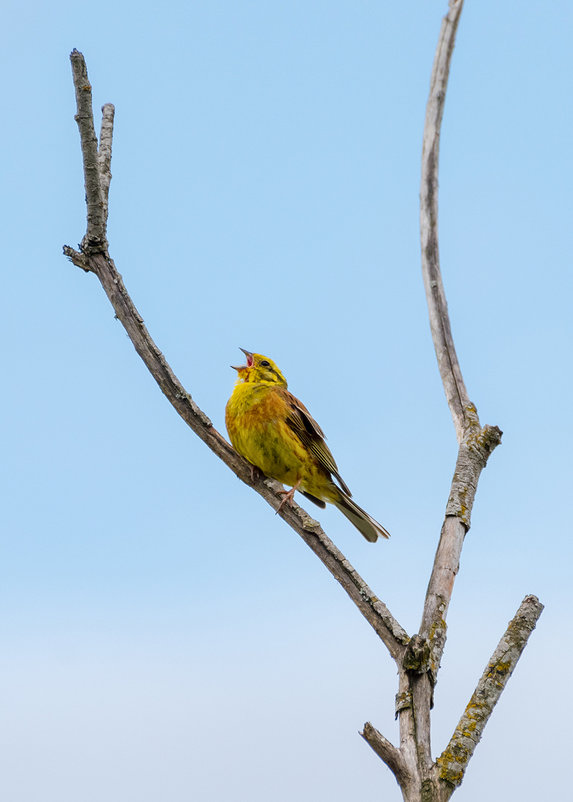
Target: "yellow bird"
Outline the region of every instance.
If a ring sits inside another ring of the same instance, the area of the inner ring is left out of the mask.
[[[267,476],[292,487],[291,491],[284,491],[285,497],[282,503],[290,502],[297,490],[323,509],[326,502],[333,503],[370,542],[376,542],[378,535],[388,538],[390,533],[352,500],[350,490],[339,474],[337,465],[325,441],[324,433],[303,404],[288,391],[286,379],[273,361],[265,356],[241,349],[246,356],[248,364],[234,368],[238,373],[238,380],[226,407],[226,425],[231,442],[236,451]]]

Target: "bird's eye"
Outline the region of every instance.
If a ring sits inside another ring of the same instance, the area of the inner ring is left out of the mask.
[[[266,360],[262,360],[260,363],[261,366],[266,367],[270,367],[270,363]]]

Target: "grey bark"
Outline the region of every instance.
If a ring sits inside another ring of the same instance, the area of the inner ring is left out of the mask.
[[[106,227],[107,223],[107,207],[105,185],[109,190],[112,134],[113,128],[113,111],[110,120],[108,116],[106,123],[105,145],[102,141],[101,156],[98,152],[98,142],[95,130],[92,106],[92,94],[84,58],[76,49],[70,54],[76,98],[77,111],[75,118],[79,128],[82,148],[87,212],[87,229],[82,244],[82,251],[107,249]],[[105,158],[106,151],[110,158]]]
[[[481,426],[475,406],[470,402],[455,351],[439,264],[438,243],[438,181],[439,137],[451,57],[463,0],[451,0],[448,13],[443,22],[433,69],[425,124],[422,163],[421,206],[422,267],[428,303],[431,330],[443,384],[458,438],[459,451],[434,564],[427,590],[419,633],[410,637],[316,522],[299,505],[281,505],[280,484],[265,478],[252,479],[251,466],[232,449],[180,382],[146,328],[108,251],[107,225],[114,115],[113,105],[104,105],[99,144],[95,132],[90,85],[83,55],[74,49],[71,57],[86,188],[87,230],[78,251],[65,245],[64,252],[76,266],[96,275],[134,346],[170,403],[195,433],[244,483],[250,486],[299,534],[332,574],[382,640],[399,669],[396,711],[400,726],[400,747],[393,745],[368,721],[360,734],[394,774],[406,802],[442,802],[448,799],[462,779],[468,762],[506,682],[514,668],[543,607],[533,595],[525,599],[496,650],[450,742],[436,762],[432,757],[430,737],[430,715],[435,685],[446,640],[446,618],[481,471],[502,437],[498,427]]]
[[[436,762],[431,759],[430,712],[433,702],[433,693],[447,636],[446,618],[466,533],[470,526],[472,509],[480,475],[493,451],[501,441],[501,431],[495,426],[481,426],[475,405],[470,401],[455,350],[440,267],[438,243],[438,172],[440,132],[451,60],[463,0],[450,0],[448,12],[442,23],[432,71],[423,137],[420,215],[422,269],[428,306],[430,326],[441,377],[459,444],[459,450],[439,542],[426,595],[419,633],[411,639],[399,669],[399,693],[397,699],[397,714],[400,719],[400,760],[376,738],[366,738],[372,747],[394,773],[406,802],[445,802],[462,781],[468,762],[508,678],[513,670],[544,607],[533,597],[527,597],[506,632],[447,748]]]
[[[535,596],[527,596],[511,621],[488,663],[468,704],[446,748],[438,758],[436,762],[437,773],[440,780],[453,790],[461,783],[468,763],[482,735],[486,724],[510,676],[544,607]]]
[[[469,402],[469,397],[464,383],[453,340],[439,261],[438,234],[438,177],[440,133],[451,61],[457,28],[463,5],[463,0],[450,0],[448,13],[443,20],[435,55],[430,84],[430,90],[426,110],[422,150],[422,177],[420,195],[420,222],[423,277],[428,305],[431,330],[442,381],[455,426],[458,441],[462,440],[466,417],[465,410]]]

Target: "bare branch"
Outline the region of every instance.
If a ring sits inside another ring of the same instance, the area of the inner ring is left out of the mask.
[[[83,251],[105,249],[107,245],[106,236],[106,219],[99,166],[97,137],[95,131],[92,106],[92,92],[83,55],[74,48],[70,56],[76,97],[77,111],[75,118],[79,128],[83,160],[87,211],[87,231],[81,246]]]
[[[471,513],[480,475],[491,453],[501,441],[501,431],[496,427],[486,426],[481,428],[476,408],[469,400],[455,350],[439,263],[438,232],[438,173],[440,133],[451,61],[463,0],[450,0],[448,13],[443,20],[435,55],[427,105],[423,140],[420,209],[422,268],[429,312],[430,325],[442,381],[454,423],[459,444],[459,451],[439,543],[426,595],[420,633],[431,641],[429,668],[434,684],[446,638],[446,617],[465,535],[470,526]]]
[[[471,514],[480,476],[492,452],[501,442],[502,432],[498,427],[487,425],[480,429],[475,408],[469,404],[466,410],[468,421],[464,438],[460,446],[450,492],[446,508],[446,516],[454,516],[459,517],[469,531],[471,523]]]
[[[431,641],[429,667],[434,683],[436,678],[446,639],[446,617],[455,579],[459,569],[459,562],[465,536],[468,529],[479,477],[495,447],[501,442],[502,432],[496,427],[486,426],[481,430],[474,407],[469,405],[467,412],[469,424],[460,447],[440,538],[426,595],[420,633]]]
[[[76,94],[85,173],[90,179],[89,188],[86,177],[86,187],[88,210],[88,230],[80,253],[67,245],[63,251],[79,268],[97,275],[115,311],[116,317],[123,325],[135,348],[168,400],[187,424],[236,475],[264,498],[277,511],[284,498],[276,491],[282,489],[279,484],[267,479],[251,480],[251,467],[214,428],[208,417],[196,404],[174,374],[162,353],[151,337],[126,289],[121,277],[108,253],[105,238],[105,216],[103,220],[103,239],[97,239],[93,222],[90,229],[90,211],[95,205],[97,212],[107,208],[107,193],[109,189],[113,116],[113,107],[110,103],[103,107],[102,140],[98,154],[96,141],[92,143],[93,119],[91,108],[91,93],[83,56],[74,50],[71,56]],[[333,544],[319,525],[298,505],[283,505],[278,514],[302,537],[348,594],[385,644],[394,659],[400,660],[410,638],[344,556]],[[93,175],[93,162],[100,173]]]
[[[449,10],[443,20],[435,55],[426,113],[423,142],[420,205],[422,268],[428,306],[431,331],[445,393],[452,416],[459,445],[459,450],[444,521],[424,604],[420,633],[412,638],[400,669],[400,716],[401,750],[412,776],[417,766],[422,784],[430,780],[433,764],[431,756],[430,709],[433,703],[433,691],[446,639],[446,617],[466,532],[469,528],[471,513],[480,475],[491,453],[501,440],[501,433],[497,427],[481,427],[476,409],[469,399],[455,350],[439,263],[438,232],[438,174],[440,133],[451,61],[457,28],[464,0],[449,0]]]
[[[98,163],[103,207],[104,219],[107,226],[108,213],[109,189],[112,176],[111,171],[112,144],[115,109],[112,104],[108,103],[102,107],[102,119],[99,144],[98,157]]]
[[[196,404],[177,378],[147,330],[141,316],[134,305],[112,260],[104,254],[96,253],[87,258],[82,254],[81,267],[97,275],[115,311],[116,316],[123,325],[136,350],[169,401],[186,423],[235,474],[258,493],[277,511],[283,498],[277,491],[282,489],[279,483],[268,480],[258,480],[253,484],[251,477],[251,467],[214,428],[210,420]],[[278,514],[301,536],[341,585],[383,641],[394,659],[400,658],[410,638],[347,560],[326,535],[320,526],[298,505],[284,505]],[[66,248],[68,255],[73,250]]]
[[[435,56],[426,111],[422,155],[422,173],[420,195],[420,212],[422,268],[430,319],[430,325],[441,376],[459,442],[461,443],[466,425],[466,409],[469,399],[458,361],[453,341],[439,262],[438,231],[438,173],[440,132],[451,60],[457,27],[463,5],[463,0],[450,0],[448,14],[444,17]]]
[[[405,787],[410,781],[410,774],[408,768],[400,751],[389,741],[370,723],[366,722],[364,725],[363,731],[359,733],[364,740],[370,745],[373,750],[391,770],[400,786]]]
[[[543,606],[535,596],[531,595],[524,599],[493,654],[458,724],[448,745],[436,762],[436,770],[440,779],[445,781],[454,788],[461,784],[469,761],[483,733],[484,728],[512,673],[543,610]]]
[[[87,272],[93,272],[93,269],[89,261],[89,257],[80,251],[78,251],[70,246],[64,245],[63,250],[64,255],[68,257],[72,262],[76,266]]]

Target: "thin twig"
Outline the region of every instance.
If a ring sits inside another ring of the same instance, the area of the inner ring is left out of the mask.
[[[524,599],[495,650],[456,728],[448,745],[436,762],[436,768],[439,778],[455,788],[462,782],[468,763],[483,733],[485,727],[512,673],[543,610],[543,606],[535,596],[531,595]]]
[[[112,176],[111,173],[111,163],[113,132],[115,109],[111,103],[106,103],[102,108],[102,118],[98,154],[98,161],[105,226],[107,225],[109,196],[109,189]]]
[[[438,173],[440,132],[451,60],[457,27],[463,5],[463,0],[450,0],[448,13],[443,20],[434,62],[426,111],[422,155],[422,173],[420,193],[420,213],[422,268],[430,319],[430,325],[442,381],[455,426],[458,442],[462,441],[466,423],[465,409],[470,402],[455,351],[440,268],[438,240]]]
[[[263,497],[279,514],[305,541],[344,589],[385,644],[394,659],[400,660],[409,640],[409,636],[315,521],[298,504],[284,506],[279,484],[267,479],[251,480],[251,467],[214,428],[209,418],[196,404],[177,378],[160,350],[153,340],[126,289],[122,279],[107,251],[107,243],[102,247],[93,247],[84,239],[81,253],[66,245],[63,252],[72,262],[86,271],[95,273],[135,348],[168,400],[187,424],[238,477]],[[86,101],[89,85],[85,63],[81,54],[74,50],[71,56],[76,93],[85,173],[92,177],[91,169],[94,149],[90,133],[94,129],[90,87],[90,104]],[[102,133],[104,140],[100,146],[101,162],[104,175],[96,174],[97,186],[91,184],[87,210],[106,195],[105,180],[109,188],[113,116],[113,107],[108,104],[103,109]],[[97,157],[97,140],[95,150]]]

